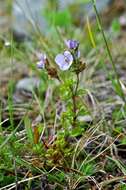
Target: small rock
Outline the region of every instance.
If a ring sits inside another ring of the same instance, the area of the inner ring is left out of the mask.
[[[18,82],[16,86],[16,90],[20,90],[19,91],[21,90],[29,92],[31,92],[39,87],[40,81],[39,79],[35,77],[30,77],[32,78],[26,78],[22,79]]]
[[[17,41],[22,41],[27,38],[29,39],[30,37],[31,31],[37,31],[37,26],[39,27],[40,31],[42,31],[43,32],[46,26],[46,24],[45,20],[42,16],[42,10],[46,2],[44,1],[46,0],[14,0],[13,5],[12,17],[13,15],[12,31],[14,32],[14,36]]]
[[[78,116],[77,120],[78,118],[78,121],[82,122],[91,123],[93,120],[91,116],[90,115],[87,115],[83,116]]]

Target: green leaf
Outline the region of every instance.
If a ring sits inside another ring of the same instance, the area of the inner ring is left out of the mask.
[[[54,25],[57,26],[67,26],[71,24],[71,16],[69,11],[67,10],[63,10],[65,11],[62,11],[54,13]]]
[[[72,22],[71,14],[70,13],[68,9],[66,9],[62,11],[59,11],[55,12],[57,11],[52,11],[48,12],[48,13],[47,15],[47,11],[44,13],[46,14],[44,14],[47,20],[50,25],[58,26],[62,27],[63,26],[65,27],[70,25]]]
[[[59,182],[60,182],[64,181],[65,177],[65,174],[63,172],[59,172],[56,174],[55,175],[57,178]]]
[[[25,117],[24,124],[25,122],[25,127],[27,135],[29,142],[33,144],[34,142],[34,138],[32,128],[30,119],[27,117]]]
[[[74,137],[76,137],[80,135],[82,135],[82,134],[84,130],[84,129],[80,127],[75,127],[77,128],[72,129],[71,135]]]
[[[111,27],[113,32],[118,33],[120,32],[120,25],[119,20],[115,19],[112,21],[112,23]]]
[[[111,79],[115,92],[121,97],[123,97],[121,86],[121,84],[120,86],[117,80],[118,79]]]
[[[126,184],[121,184],[120,187],[121,189],[119,190],[126,190]]]
[[[84,95],[88,92],[84,89],[80,89],[77,91],[77,95],[80,96]]]
[[[91,163],[89,164],[83,164],[83,166],[81,168],[81,172],[85,173],[83,174],[89,176],[93,174],[95,170],[93,169],[95,169],[95,165]]]

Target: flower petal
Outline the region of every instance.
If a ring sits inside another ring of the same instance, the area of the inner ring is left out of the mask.
[[[66,46],[70,49],[77,49],[79,45],[79,42],[75,40],[70,39],[65,41]]]
[[[64,54],[58,54],[55,59],[56,64],[60,67],[60,69],[64,71],[69,69],[73,61],[73,58],[70,52],[69,51],[65,51]]]
[[[69,69],[71,65],[72,64],[69,64],[65,62],[64,63],[64,64],[60,66],[60,69],[64,71]]]
[[[39,61],[38,63],[37,61],[37,65],[38,69],[44,69],[45,67],[45,63],[43,61]]]
[[[77,58],[80,58],[80,52],[79,49],[76,53]]]
[[[37,56],[39,60],[37,63],[37,67],[40,69],[44,69],[45,67],[45,63],[46,65],[47,58],[45,53],[37,53]]]
[[[64,64],[65,59],[64,61],[64,55],[63,54],[59,54],[55,57],[55,61],[57,64],[59,66],[63,64]]]
[[[64,54],[64,55],[66,59],[65,59],[67,63],[72,64],[73,60],[73,56],[72,55],[69,51],[65,51]]]
[[[47,57],[45,53],[37,52],[36,55],[37,56],[39,60],[44,59],[48,58]]]

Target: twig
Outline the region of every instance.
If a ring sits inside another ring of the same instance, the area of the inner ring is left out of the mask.
[[[18,185],[19,184],[32,180],[40,177],[44,175],[42,174],[40,175],[39,175],[32,177],[24,179],[20,181],[18,181]],[[6,190],[8,187],[8,190],[14,189],[16,187],[16,183],[11,183],[13,184],[10,184],[1,188],[0,190]]]
[[[114,177],[113,179],[107,180],[104,181],[99,184],[101,188],[102,188],[111,183],[116,182],[122,180],[126,180],[126,176],[120,176],[118,177]]]

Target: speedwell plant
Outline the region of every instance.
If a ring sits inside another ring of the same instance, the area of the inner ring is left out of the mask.
[[[61,117],[61,125],[64,129],[67,134],[71,132],[75,136],[82,132],[83,128],[78,119],[80,115],[82,117],[85,113],[85,108],[83,104],[82,103],[82,98],[84,91],[84,90],[80,88],[80,76],[81,72],[85,69],[85,63],[81,57],[81,54],[79,50],[79,42],[75,40],[65,40],[65,42],[66,48],[64,52],[57,54],[54,60],[55,60],[55,67],[52,67],[49,60],[47,55],[45,54],[40,54],[39,56],[39,60],[36,66],[40,69],[44,69],[47,71],[48,75],[59,80],[60,82],[59,88],[61,100],[64,101],[65,107],[65,111],[62,112]],[[67,129],[72,129],[70,130]]]

